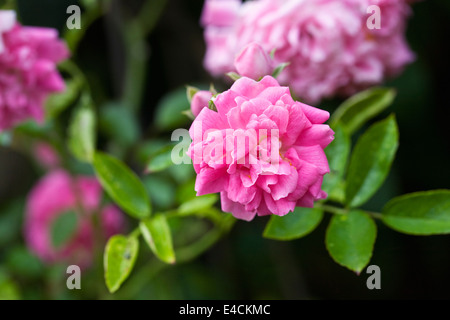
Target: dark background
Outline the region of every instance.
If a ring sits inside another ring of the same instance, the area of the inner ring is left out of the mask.
[[[371,264],[381,266],[381,290],[368,290],[366,286],[367,275],[364,271],[358,276],[333,262],[325,249],[324,234],[330,217],[326,217],[317,230],[303,239],[285,243],[266,240],[261,234],[268,219],[262,218],[256,219],[251,223],[239,222],[229,236],[195,262],[170,268],[162,273],[139,294],[138,298],[211,299],[379,299],[450,299],[450,236],[415,237],[397,233],[378,223],[379,231]],[[404,193],[441,188],[450,189],[450,131],[449,127],[450,105],[448,98],[450,87],[449,66],[450,48],[447,43],[450,35],[450,2],[446,0],[427,0],[415,4],[408,27],[407,38],[417,57],[416,62],[406,68],[401,76],[386,83],[398,90],[397,100],[388,112],[396,112],[400,130],[400,148],[391,174],[381,190],[365,207],[379,211],[390,198]],[[205,49],[199,20],[203,0],[169,0],[165,11],[154,32],[148,38],[148,52],[150,56],[145,98],[141,110],[139,120],[144,131],[152,125],[153,111],[159,100],[168,92],[186,84],[215,82],[221,88],[220,81],[209,77],[201,65]],[[86,74],[95,92],[96,102],[100,104],[120,95],[123,73],[123,54],[117,31],[112,28],[106,16],[92,24],[81,44],[75,60]],[[3,147],[0,151],[0,203],[5,204],[27,193],[38,176],[27,158]],[[66,7],[77,2],[68,0],[19,0],[20,13],[22,24],[49,26],[63,30],[67,18]],[[339,101],[325,101],[317,106],[332,111]],[[127,10],[131,12],[139,8],[139,1],[127,1]]]

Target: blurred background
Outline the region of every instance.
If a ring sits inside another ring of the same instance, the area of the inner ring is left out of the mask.
[[[324,235],[330,217],[326,216],[317,230],[304,238],[289,242],[280,242],[264,239],[262,233],[268,218],[259,218],[250,223],[239,221],[230,234],[195,261],[170,267],[156,274],[156,268],[144,268],[150,254],[141,252],[137,266],[144,267],[134,273],[115,298],[146,299],[437,299],[450,299],[450,236],[415,237],[397,233],[377,222],[379,231],[371,263],[381,267],[381,290],[368,290],[366,286],[367,275],[364,271],[358,276],[333,262],[325,248]],[[445,44],[450,34],[450,2],[446,0],[425,0],[414,5],[408,27],[407,38],[417,56],[415,62],[407,67],[401,76],[384,84],[397,89],[398,95],[393,106],[379,118],[395,111],[400,130],[400,146],[392,172],[382,188],[365,207],[370,210],[380,210],[389,199],[400,194],[433,189],[450,189],[450,105],[448,98],[450,83],[450,47]],[[68,291],[65,285],[65,265],[46,266],[27,251],[22,234],[25,197],[43,172],[27,154],[0,146],[0,284],[7,274],[9,283],[22,299],[88,299],[111,298],[104,286],[101,266],[82,275],[82,290]],[[208,86],[213,81],[218,89],[227,89],[227,84],[210,77],[201,65],[205,50],[202,29],[199,24],[203,0],[168,0],[160,18],[146,39],[144,50],[148,63],[143,96],[138,117],[139,133],[144,140],[156,137],[170,139],[170,131],[164,132],[155,124],[156,110],[169,93],[177,92],[185,110],[189,107],[184,98],[184,85]],[[91,87],[96,105],[112,103],[122,95],[125,55],[117,20],[119,16],[134,15],[141,9],[142,0],[113,1],[110,11],[94,21],[78,45],[78,50],[73,59],[84,72]],[[55,27],[62,33],[66,32],[67,7],[78,2],[71,0],[18,0],[20,21],[25,25]],[[178,180],[163,172],[147,183],[150,190],[159,190],[157,198],[151,198],[157,207],[169,208],[176,203]],[[332,111],[342,100],[328,100],[317,106]],[[107,143],[104,132],[98,144]],[[120,153],[120,146],[107,147]],[[63,112],[61,118],[69,117],[70,113]],[[180,123],[187,128],[190,123]]]

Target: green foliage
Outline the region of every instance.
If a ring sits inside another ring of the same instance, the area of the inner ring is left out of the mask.
[[[98,178],[103,187],[111,198],[126,212],[131,216],[139,219],[143,219],[149,216],[151,212],[151,203],[144,186],[137,176],[123,163],[119,160],[109,155],[99,152],[95,153],[93,164]]]
[[[138,124],[134,116],[129,108],[125,108],[123,105],[116,103],[109,103],[100,108],[99,129],[115,142],[116,142],[122,146],[129,146],[136,142],[140,135]]]
[[[285,68],[289,66],[291,64],[288,62],[286,63],[282,63],[275,68],[272,74],[273,77],[276,78],[283,72]]]
[[[325,150],[329,164],[330,168],[330,173],[324,177],[324,179],[322,187],[325,192],[332,194],[335,189],[340,187],[339,182],[343,179],[347,165],[348,160],[350,153],[351,147],[351,143],[350,138],[345,129],[344,130],[342,126],[338,125],[334,128],[335,134],[335,138]]]
[[[164,131],[168,131],[176,129],[184,126],[188,123],[189,119],[182,112],[190,108],[190,104],[186,96],[186,88],[180,88],[176,90],[171,92],[162,98],[158,105],[157,105],[155,117],[155,124],[158,129]]]
[[[193,199],[186,201],[182,204],[181,205],[178,210],[178,214],[181,216],[185,216],[201,212],[207,209],[212,207],[218,200],[218,196],[215,194],[207,194],[209,195],[205,195],[193,198]]]
[[[333,259],[339,264],[348,268],[353,271],[360,273],[366,266],[369,262],[371,257],[376,237],[376,224],[364,211],[354,210],[345,215],[337,215],[333,216],[326,233],[326,247]]]
[[[18,300],[20,299],[20,295],[18,287],[8,276],[7,273],[0,269],[0,300]]]
[[[63,213],[55,218],[51,226],[50,234],[52,243],[55,248],[58,248],[67,243],[74,235],[78,225],[78,220],[77,213],[73,211],[69,211]]]
[[[323,217],[323,211],[319,209],[302,208],[298,207],[294,211],[283,217],[272,215],[264,231],[264,237],[276,240],[294,240],[305,236],[312,232],[320,223]]]
[[[96,116],[90,105],[89,100],[83,102],[75,111],[69,128],[69,137],[68,144],[71,151],[76,158],[85,162],[91,162],[95,150],[96,130]]]
[[[425,235],[446,234],[450,234],[450,190],[438,190],[434,191],[420,192],[404,195],[393,199],[384,207],[383,212],[382,220],[386,225],[397,231],[414,235]]]
[[[117,235],[110,238],[106,246],[104,257],[105,280],[109,291],[112,293],[116,292],[128,277],[134,266],[137,256],[138,256],[139,244],[138,240],[134,237],[126,237],[121,235]]]
[[[330,120],[331,126],[335,127],[338,123],[347,129],[347,133],[351,134],[355,132],[365,124],[369,120],[375,117],[392,104],[396,95],[395,90],[386,88],[378,88],[376,87],[359,93],[353,96],[343,103],[335,112]]]
[[[63,92],[50,95],[45,104],[46,116],[49,119],[53,119],[57,117],[73,103],[74,103],[78,96],[82,87],[82,80],[78,78],[75,78],[66,80],[66,88]]]
[[[140,223],[140,229],[143,236],[148,245],[156,256],[163,262],[171,264],[175,263],[175,253],[173,248],[171,232],[165,216],[161,214],[157,214],[157,215],[145,220]]]
[[[385,180],[388,174],[395,156],[398,146],[399,135],[397,125],[394,116],[391,116],[386,119],[375,124],[366,131],[359,139],[352,154],[347,176],[346,187],[346,204],[352,207],[357,207],[363,204],[372,197]]]
[[[148,162],[147,169],[148,172],[151,173],[162,171],[170,167],[174,164],[172,160],[172,155],[173,145],[168,145],[163,148],[151,157],[150,161]]]

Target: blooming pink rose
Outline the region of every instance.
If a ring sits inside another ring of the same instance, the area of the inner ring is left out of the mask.
[[[273,62],[269,55],[261,46],[254,42],[252,42],[246,46],[236,58],[234,64],[237,71],[239,75],[251,78],[255,80],[259,80],[261,78],[266,75],[271,75],[274,69]]]
[[[59,169],[48,174],[34,187],[29,196],[27,204],[25,227],[25,236],[27,244],[34,253],[43,260],[49,263],[60,261],[66,261],[86,268],[92,263],[95,237],[99,235],[102,241],[123,230],[124,218],[120,211],[111,205],[101,207],[102,188],[96,179],[92,177],[72,177],[66,172]],[[59,216],[68,212],[75,212],[77,216],[77,225],[75,231],[70,239],[57,248],[52,242],[51,233],[52,225]],[[99,214],[100,234],[95,235],[93,220],[95,214]]]
[[[43,104],[49,94],[65,90],[65,83],[56,68],[56,64],[67,58],[69,54],[65,44],[58,39],[57,31],[49,28],[25,27],[14,21],[13,27],[10,19],[14,20],[14,15],[9,11],[0,11],[0,131],[11,128],[18,123],[31,118],[42,122],[44,113]]]
[[[279,80],[282,84],[289,85],[296,95],[309,102],[314,103],[325,97],[331,97],[338,94],[348,95],[367,87],[378,84],[386,77],[397,75],[414,57],[405,40],[406,20],[411,11],[407,0],[260,0],[241,2],[238,8],[236,4],[237,0],[230,1],[227,7],[219,0],[206,0],[202,16],[202,23],[205,28],[205,37],[207,48],[204,62],[205,68],[214,75],[220,75],[226,72],[235,71],[234,58],[248,43],[256,42],[261,45],[266,52],[276,49],[274,58],[275,64],[290,62],[289,66],[280,74]],[[366,11],[372,5],[378,5],[381,10],[381,29],[369,29],[366,24],[371,14]],[[222,23],[227,16],[229,23]]]
[[[194,116],[197,116],[204,107],[208,107],[210,101],[213,95],[210,91],[206,91],[202,90],[196,93],[192,98],[191,105],[191,110]]]
[[[221,192],[222,211],[231,212],[237,219],[252,220],[256,214],[260,216],[273,214],[282,216],[294,210],[296,206],[313,207],[314,201],[326,198],[326,193],[321,190],[323,176],[330,171],[324,149],[334,138],[334,134],[328,125],[323,124],[329,117],[329,113],[293,100],[288,87],[282,87],[272,76],[266,76],[260,82],[244,77],[236,81],[230,90],[220,94],[213,100],[218,112],[205,107],[194,121],[190,129],[190,135],[193,140],[188,153],[194,162],[194,168],[197,174],[195,189],[198,195]]]

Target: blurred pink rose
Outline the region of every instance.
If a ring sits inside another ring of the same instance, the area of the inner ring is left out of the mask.
[[[275,49],[275,63],[291,62],[278,78],[282,84],[289,85],[295,94],[313,104],[323,98],[338,95],[348,95],[371,85],[379,84],[386,77],[398,75],[405,65],[413,61],[414,57],[405,40],[406,20],[410,13],[410,8],[407,0],[264,0],[248,1],[243,3],[239,0],[206,0],[202,16],[202,23],[205,28],[205,38],[207,46],[204,65],[214,76],[235,70],[234,59],[243,47],[252,42],[256,42],[262,46],[267,53]],[[372,5],[378,5],[381,10],[381,29],[369,29],[366,24],[371,14],[366,11]]]
[[[204,107],[208,107],[210,101],[213,95],[210,91],[206,91],[202,90],[196,93],[192,98],[191,105],[191,110],[194,116],[197,116]]]
[[[15,23],[16,17],[15,11],[9,10],[2,10],[4,11],[0,11],[0,54],[4,51],[4,47],[3,38],[2,34],[12,29]]]
[[[65,84],[57,69],[56,64],[67,58],[69,54],[65,44],[58,38],[57,31],[49,28],[25,27],[14,21],[16,16],[10,11],[0,11],[0,131],[8,129],[21,122],[30,118],[42,122],[44,114],[43,104],[49,94],[65,90]]]
[[[59,166],[60,164],[60,160],[58,155],[51,145],[48,144],[43,142],[38,143],[34,145],[34,151],[33,149],[34,156],[41,165],[46,168],[54,168]]]
[[[253,42],[244,47],[244,48],[236,57],[234,63],[236,69],[239,75],[251,78],[255,80],[259,80],[266,75],[271,75],[274,69],[273,62],[270,57],[268,53],[266,53],[262,47],[256,43]]]
[[[95,178],[86,176],[72,177],[66,172],[62,170],[57,170],[50,173],[39,181],[30,194],[27,202],[25,228],[25,236],[27,244],[32,251],[45,262],[51,263],[63,261],[86,268],[93,262],[94,239],[97,235],[104,241],[111,236],[122,231],[124,227],[124,218],[121,212],[112,205],[101,207],[102,188]],[[52,225],[59,216],[69,212],[75,212],[77,216],[77,225],[71,238],[57,248],[53,243],[51,235]],[[94,230],[93,215],[98,215],[101,233],[94,234],[99,231]]]
[[[324,149],[334,138],[334,133],[327,125],[322,124],[329,119],[329,113],[293,100],[288,87],[281,87],[273,77],[267,75],[260,82],[244,77],[236,81],[231,89],[213,98],[217,112],[205,107],[194,121],[190,129],[190,134],[193,141],[188,152],[194,163],[194,168],[197,174],[195,189],[198,196],[206,194],[220,192],[223,212],[230,212],[237,218],[250,221],[257,215],[286,215],[297,206],[313,207],[314,201],[326,198],[326,193],[321,190],[323,176],[330,171]]]

